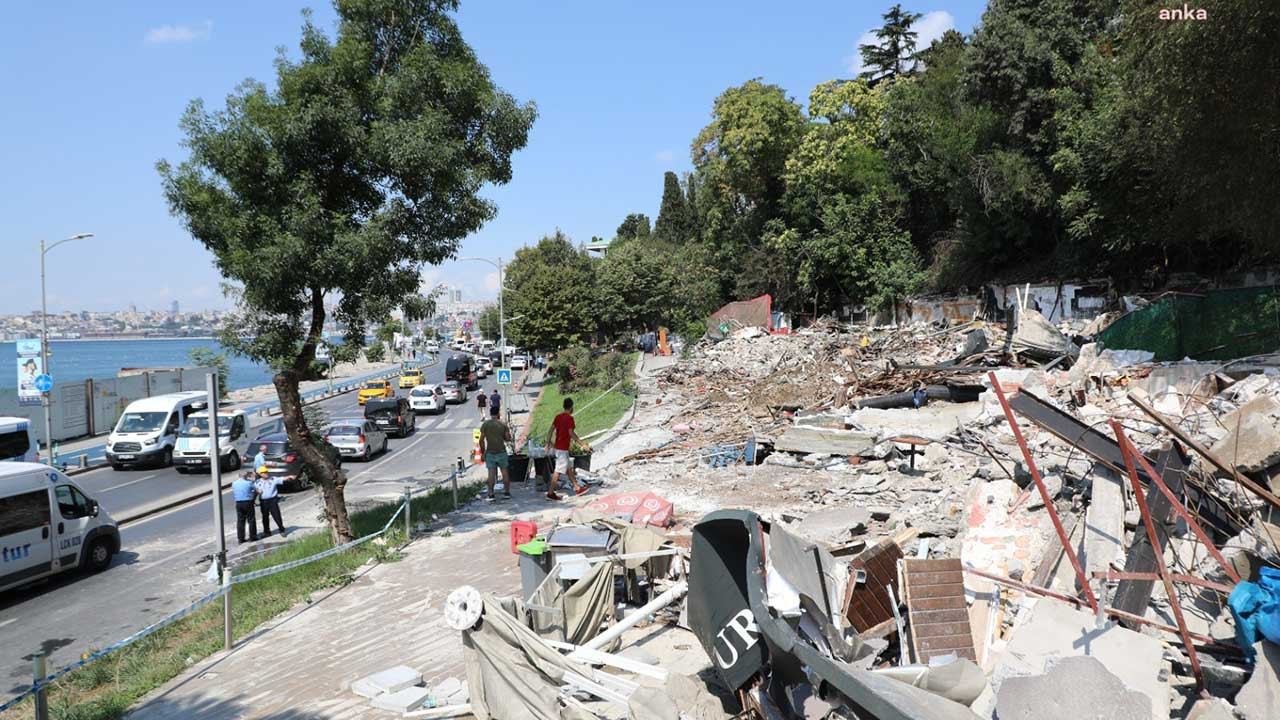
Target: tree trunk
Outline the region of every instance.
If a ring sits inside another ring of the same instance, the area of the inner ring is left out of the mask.
[[[302,404],[299,393],[299,374],[293,368],[276,374],[273,378],[282,412],[282,419],[292,447],[302,458],[312,479],[319,484],[323,502],[323,508],[335,545],[340,545],[355,539],[351,529],[344,494],[346,476],[313,441],[302,412]]]

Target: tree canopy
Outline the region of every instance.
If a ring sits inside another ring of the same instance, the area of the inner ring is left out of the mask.
[[[383,320],[398,306],[410,320],[426,316],[432,302],[418,291],[421,268],[453,256],[461,239],[492,218],[497,208],[479,193],[484,186],[511,180],[511,155],[525,145],[536,110],[499,89],[463,38],[452,16],[457,0],[336,0],[337,32],[331,38],[305,15],[298,56],[279,55],[274,86],[248,79],[230,94],[223,109],[209,110],[201,100],[192,101],[181,123],[189,158],[175,166],[163,160],[158,165],[169,207],[195,239],[211,251],[216,266],[237,294],[237,313],[221,339],[233,351],[277,368],[275,379],[286,429],[322,486],[335,539],[350,539],[339,470],[304,440],[310,431],[300,410],[297,387],[310,368],[327,314],[326,299],[336,302],[335,316],[347,327],[346,341],[334,349],[335,356],[355,354],[370,323]]]
[[[869,81],[891,80],[914,72],[917,33],[910,27],[921,18],[921,14],[904,11],[900,4],[895,4],[883,16],[884,24],[873,32],[879,42],[859,45],[859,49],[865,69],[859,77]]]

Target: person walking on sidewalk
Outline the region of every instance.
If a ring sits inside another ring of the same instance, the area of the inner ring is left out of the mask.
[[[489,404],[494,414],[497,415],[500,411],[502,400],[498,387],[496,385],[489,397]],[[481,393],[483,396],[483,391]]]
[[[258,470],[258,479],[255,484],[255,488],[258,493],[262,519],[263,531],[262,537],[270,537],[271,518],[274,518],[281,537],[286,537],[286,532],[282,520],[278,496],[279,486],[282,481],[280,477],[271,477],[267,468],[264,466]]]
[[[477,400],[476,400],[478,411],[483,423],[486,415],[487,397],[482,389],[477,395]]]
[[[496,405],[490,407],[490,418],[483,423],[480,429],[480,448],[487,470],[487,500],[492,503],[495,499],[495,489],[496,477],[500,469],[504,487],[503,498],[510,498],[511,483],[508,460],[507,443],[513,440],[510,428],[499,418],[499,409]]]
[[[574,419],[572,415],[573,405],[572,398],[566,397],[563,402],[563,412],[555,417],[546,437],[546,451],[550,455],[554,447],[555,467],[547,494],[548,499],[557,500],[561,498],[555,491],[559,484],[560,474],[565,473],[569,479],[575,495],[582,495],[588,488],[579,486],[570,452],[573,443],[577,443],[585,450],[590,451],[590,446],[576,435]]]
[[[257,526],[254,505],[255,489],[251,472],[247,471],[232,483],[232,490],[237,516],[237,541],[242,544],[246,541],[245,526],[247,520],[249,531],[249,540],[254,541],[258,540]]]

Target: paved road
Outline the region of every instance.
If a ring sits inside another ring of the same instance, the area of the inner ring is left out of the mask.
[[[40,648],[50,655],[50,671],[76,660],[82,652],[108,645],[161,618],[213,588],[204,579],[215,547],[212,500],[208,497],[126,524],[121,530],[123,548],[106,571],[93,575],[75,572],[0,596],[0,700],[31,682],[30,654]],[[367,463],[343,463],[349,478],[347,497],[350,508],[394,496],[407,484],[420,485],[445,475],[457,455],[469,461],[473,430],[480,423],[473,394],[467,403],[450,406],[445,414],[418,416],[417,432],[404,439],[391,438],[388,452]],[[116,519],[209,485],[209,474],[181,475],[171,468],[116,472],[106,468],[78,475],[74,479]],[[323,524],[317,492],[282,494],[282,513],[289,532],[319,528]],[[233,503],[227,490],[220,497],[227,520],[224,530],[233,557],[242,560],[283,541],[277,537],[263,543],[236,545]],[[316,403],[332,418],[362,415],[353,392]],[[442,381],[442,362],[425,370],[428,383]],[[494,387],[493,377],[480,381],[488,391]]]

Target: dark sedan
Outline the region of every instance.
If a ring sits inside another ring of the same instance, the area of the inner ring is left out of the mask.
[[[266,446],[265,457],[269,476],[281,478],[284,486],[289,489],[302,489],[312,486],[312,481],[301,457],[293,448],[286,433],[274,433],[260,438],[251,448],[254,458],[264,444]],[[322,448],[331,461],[338,465],[342,462],[338,449],[324,440],[319,440]]]

